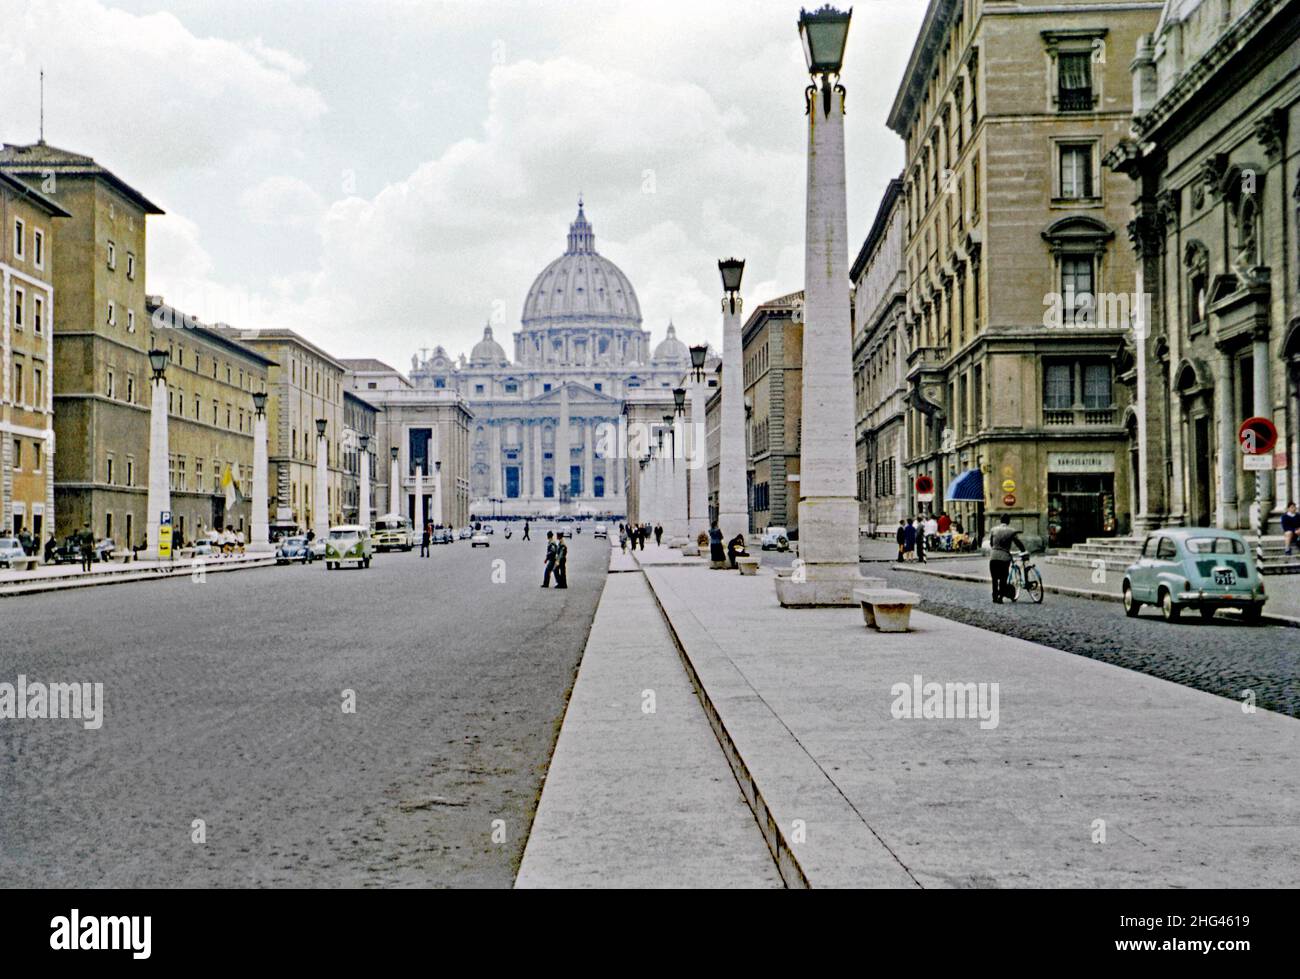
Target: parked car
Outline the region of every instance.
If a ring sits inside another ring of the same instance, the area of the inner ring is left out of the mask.
[[[455,536],[452,528],[435,528],[432,532],[431,543],[436,544],[449,544],[455,542]]]
[[[595,524],[593,531],[593,538],[601,538],[608,539],[608,529],[607,525],[603,523]]]
[[[1214,528],[1167,528],[1154,531],[1147,536],[1138,560],[1125,569],[1122,588],[1125,611],[1128,616],[1136,617],[1144,603],[1158,607],[1167,622],[1176,622],[1185,608],[1197,608],[1204,619],[1211,619],[1218,609],[1239,609],[1247,622],[1259,622],[1266,599],[1264,587],[1244,538],[1236,532]]]
[[[472,538],[474,533],[473,529],[470,527],[464,527],[466,528],[461,528],[458,534],[458,539],[463,540],[468,540]]]
[[[789,538],[787,528],[779,526],[769,526],[761,537],[761,550],[775,549],[783,551],[788,550]]]
[[[97,542],[93,551],[93,561],[107,562],[116,548],[114,540],[110,538],[105,538]]]
[[[344,563],[352,563],[364,568],[370,568],[373,551],[369,528],[358,525],[341,525],[331,528],[325,541],[324,557],[327,571],[341,568]]]
[[[380,516],[374,522],[373,546],[380,551],[397,550],[410,551],[417,540],[409,518],[401,514],[394,513]]]
[[[494,529],[492,525],[488,524],[483,524],[481,528],[482,533],[489,535],[494,535]]]
[[[487,547],[491,545],[487,535],[484,531],[480,530],[475,532],[471,538],[471,547],[475,547],[482,546]]]
[[[276,551],[276,564],[287,564],[295,562],[311,563],[312,555],[305,536],[293,536],[282,539]]]
[[[0,567],[7,568],[13,568],[13,562],[26,559],[27,555],[17,538],[5,537],[0,539]]]
[[[325,555],[327,539],[325,535],[314,538],[308,542],[308,546],[310,554],[309,563],[316,560],[322,560]]]

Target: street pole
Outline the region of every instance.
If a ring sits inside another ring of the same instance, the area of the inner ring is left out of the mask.
[[[853,606],[853,590],[863,582],[858,567],[858,521],[855,480],[854,412],[844,150],[844,88],[838,81],[850,16],[826,7],[811,14],[802,12],[799,25],[813,82],[804,90],[808,129],[802,403],[801,477],[799,484],[799,574],[775,579],[778,598],[783,607]]]
[[[150,424],[149,482],[146,519],[147,535],[145,560],[159,560],[159,532],[162,512],[171,510],[168,467],[169,461],[169,441],[165,369],[169,356],[166,350],[151,350],[148,355],[153,369]]]
[[[417,532],[423,532],[425,525],[422,501],[423,493],[423,476],[422,465],[416,464],[414,478],[414,499],[412,523]]]
[[[390,468],[389,493],[389,514],[400,515],[399,496],[400,481],[399,470],[399,447],[393,446],[390,450],[391,461]]]
[[[322,539],[328,536],[329,524],[328,501],[328,461],[327,444],[325,435],[327,419],[316,419],[316,425],[318,434],[313,509],[313,530],[317,539]]]
[[[265,413],[266,393],[258,392],[253,395],[255,407],[251,531],[249,550],[253,552],[270,551],[268,507],[268,445],[267,418]]]
[[[719,262],[725,293],[722,303],[723,321],[723,354],[722,358],[718,524],[726,541],[749,531],[749,521],[746,482],[747,464],[745,442],[742,318],[743,304],[738,293],[745,261],[734,258]]]
[[[360,475],[358,521],[359,525],[368,528],[370,524],[370,512],[371,508],[370,491],[370,472],[369,435],[362,434],[359,439],[359,453]]]

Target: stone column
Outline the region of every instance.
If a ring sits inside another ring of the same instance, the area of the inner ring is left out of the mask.
[[[501,485],[502,468],[501,463],[501,431],[497,419],[489,420],[490,437],[489,441],[490,487],[491,496],[498,498],[502,496]]]
[[[150,430],[149,482],[147,500],[146,526],[147,530],[147,548],[143,558],[154,560],[159,559],[159,533],[162,512],[171,510],[169,477],[168,473],[169,453],[169,440],[167,406],[167,388],[165,376],[152,381]],[[178,544],[173,539],[173,548]]]
[[[570,480],[570,421],[567,385],[562,383],[560,393],[560,414],[555,443],[555,490],[557,504],[562,497],[561,488],[569,486]]]
[[[318,435],[317,444],[317,456],[314,476],[313,529],[317,538],[328,537],[329,522],[328,501],[328,458],[327,441],[325,435]]]
[[[425,526],[422,498],[424,494],[423,489],[423,473],[422,466],[417,464],[415,468],[414,479],[414,507],[412,515],[412,521],[413,527],[417,534],[422,533]]]
[[[1253,370],[1253,403],[1255,416],[1272,419],[1273,411],[1270,389],[1270,368],[1268,334],[1263,331],[1257,331],[1253,338],[1252,362]],[[1261,534],[1268,534],[1269,516],[1274,506],[1274,472],[1270,469],[1255,472],[1255,498],[1259,501]],[[1273,451],[1279,452],[1284,450],[1284,443],[1275,447]]]
[[[269,539],[268,502],[268,473],[267,418],[264,411],[257,411],[254,420],[254,447],[251,528],[248,550],[256,552],[272,550]]]
[[[589,501],[594,498],[593,465],[594,458],[592,441],[595,434],[594,422],[586,418],[584,426],[584,441],[582,481],[583,495]]]
[[[829,112],[823,111],[823,93],[812,86],[806,95],[809,127],[805,246],[801,474],[799,485],[799,556],[803,563],[801,575],[776,579],[778,599],[786,607],[854,604],[852,592],[862,581],[858,568],[858,521],[855,480],[854,411],[845,188],[844,126],[844,89],[837,84],[831,89]],[[743,481],[743,466],[736,475]]]
[[[389,497],[389,514],[395,514],[403,513],[400,503],[400,449],[397,458],[392,458],[390,466]]]
[[[1216,502],[1216,525],[1221,528],[1234,529],[1239,528],[1239,516],[1236,467],[1239,450],[1235,418],[1231,364],[1228,353],[1219,349],[1214,358],[1215,389],[1214,394],[1214,410],[1218,428],[1217,474],[1218,488],[1218,498]]]
[[[543,499],[544,489],[542,426],[540,419],[533,419],[532,423],[533,435],[533,457],[534,461],[533,474],[533,495],[538,500]]]
[[[370,463],[371,455],[368,448],[359,453],[360,462],[358,524],[369,528],[371,513]]]
[[[669,510],[665,526],[665,536],[673,547],[684,547],[688,542],[687,483],[689,472],[685,459],[685,428],[680,417],[675,415],[673,427],[665,446],[670,450],[666,466]]]
[[[689,453],[687,460],[690,481],[688,519],[688,533],[693,543],[701,532],[707,532],[709,528],[708,499],[708,473],[706,431],[706,411],[707,389],[705,381],[693,381],[689,387],[690,423]]]
[[[747,462],[745,440],[742,329],[742,301],[737,297],[723,299],[723,348],[721,410],[718,522],[725,540],[747,532],[749,523],[746,484]]]

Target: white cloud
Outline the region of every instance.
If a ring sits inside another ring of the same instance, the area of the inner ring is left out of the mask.
[[[321,196],[302,179],[285,175],[277,175],[265,179],[243,192],[240,201],[244,220],[253,225],[274,226],[311,226],[318,221],[324,208],[324,202]]]

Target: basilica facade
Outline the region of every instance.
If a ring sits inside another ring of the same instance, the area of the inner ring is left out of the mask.
[[[618,267],[596,251],[594,233],[580,202],[564,251],[538,274],[524,300],[519,330],[513,334],[513,357],[507,356],[489,324],[469,355],[453,360],[442,347],[413,358],[410,382],[418,390],[454,390],[470,405],[469,474],[471,509],[476,515],[574,513],[625,514],[626,460],[613,439],[602,440],[605,425],[617,428],[625,395],[679,386],[690,364],[689,350],[669,323],[665,338],[652,349],[650,332],[642,328],[641,309],[632,283]]]

